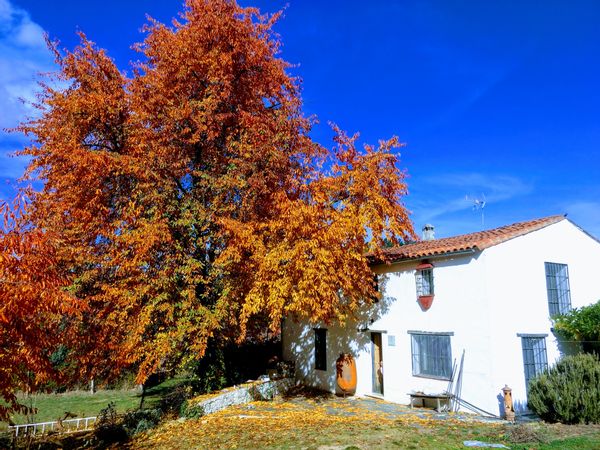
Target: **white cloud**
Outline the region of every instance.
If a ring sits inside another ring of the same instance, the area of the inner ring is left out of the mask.
[[[44,39],[44,32],[42,28],[34,22],[29,21],[22,24],[14,38],[14,42],[19,45],[23,47],[27,47],[32,48],[40,47],[45,49],[46,47]]]
[[[55,71],[54,57],[46,46],[43,29],[31,19],[27,12],[13,5],[7,0],[0,0],[0,200],[11,198],[14,192],[15,180],[21,176],[27,163],[27,158],[9,156],[26,143],[24,137],[15,133],[9,133],[4,129],[14,127],[28,117],[35,116],[37,112],[28,102],[34,101],[36,92],[39,88],[37,81],[41,73]]]
[[[425,223],[449,214],[472,209],[474,204],[474,199],[485,199],[487,205],[497,203],[528,194],[532,191],[532,185],[514,176],[502,175],[486,175],[478,173],[465,173],[461,174],[445,174],[432,177],[426,177],[420,180],[420,186],[416,189],[411,189],[410,206],[414,212],[415,220]]]
[[[40,72],[47,72],[55,70],[53,56],[46,46],[43,29],[31,19],[27,12],[10,4],[7,0],[0,0],[0,129],[12,127],[35,112],[27,102],[35,99],[35,93],[38,88],[36,81]],[[0,144],[5,137],[0,131]],[[25,100],[24,104],[21,99]]]

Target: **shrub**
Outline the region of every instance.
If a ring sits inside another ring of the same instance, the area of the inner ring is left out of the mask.
[[[189,419],[196,419],[201,417],[205,415],[204,409],[201,405],[195,404],[191,404],[188,399],[182,404],[180,412],[180,416]]]
[[[117,414],[114,402],[110,402],[106,408],[102,409],[95,425],[94,434],[96,438],[99,442],[98,447],[103,448],[115,443],[127,441],[128,436],[120,418],[119,418]]]
[[[554,317],[555,323],[554,330],[564,338],[581,342],[583,352],[600,354],[600,300],[597,303],[580,308],[576,308],[565,314]]]
[[[182,406],[192,395],[192,387],[188,385],[181,385],[176,387],[170,392],[165,394],[161,400],[158,406],[160,410],[164,413],[174,413],[178,414],[181,410]]]
[[[600,362],[594,354],[581,354],[573,356],[567,356],[546,372],[530,381],[528,395],[528,403],[530,408],[543,419],[550,422],[560,422],[569,424],[576,423],[600,423]]]
[[[102,448],[127,441],[129,437],[141,432],[154,428],[161,420],[163,416],[163,412],[160,408],[152,409],[130,411],[121,416],[117,415],[115,405],[112,401],[106,408],[102,410],[95,426],[94,434],[98,442],[98,447]]]
[[[156,408],[158,409],[152,409],[131,411],[126,413],[123,418],[123,425],[130,437],[138,433],[154,428],[161,420],[163,416],[163,410]]]
[[[192,374],[191,384],[194,392],[200,394],[208,393],[213,391],[222,389],[229,384],[227,375],[226,358],[223,349],[213,345],[209,345],[202,359],[193,363],[191,368]]]

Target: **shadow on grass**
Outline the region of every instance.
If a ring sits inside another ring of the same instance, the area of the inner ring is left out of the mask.
[[[315,388],[302,385],[297,385],[292,388],[282,395],[283,399],[288,401],[296,399],[309,399],[313,400],[317,402],[330,400],[335,397],[332,393]]]
[[[156,400],[173,393],[173,392],[182,387],[189,386],[191,380],[190,378],[181,376],[168,379],[163,382],[159,384],[145,389],[145,398],[149,400],[152,399]],[[140,399],[142,395],[141,393],[138,396]]]
[[[168,379],[157,385],[145,389],[145,391],[137,395],[139,402],[139,406],[138,410],[145,410],[157,408],[167,414],[179,414],[182,406],[187,399],[191,396],[192,389],[190,377],[180,376]]]

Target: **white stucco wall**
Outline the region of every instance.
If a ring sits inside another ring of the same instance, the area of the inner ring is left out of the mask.
[[[384,399],[402,403],[409,403],[409,391],[420,391],[438,393],[448,389],[448,381],[412,375],[411,336],[408,331],[443,332],[453,333],[451,339],[452,360],[459,363],[463,349],[467,349],[462,380],[468,379],[469,389],[474,392],[490,391],[489,376],[491,368],[489,328],[489,317],[488,304],[481,298],[485,288],[481,262],[482,254],[471,254],[436,260],[434,272],[435,296],[431,309],[423,311],[417,301],[414,271],[420,260],[374,268],[376,272],[384,274],[385,298],[357,321],[344,327],[319,325],[328,329],[327,361],[328,371],[314,370],[314,325],[298,324],[288,319],[283,327],[284,357],[296,361],[298,378],[307,383],[333,392],[335,388],[335,360],[342,351],[352,353],[356,359],[358,378],[357,394],[371,394],[372,388],[371,331],[382,331],[382,339],[384,370]],[[389,346],[389,336],[394,336],[395,346]],[[368,332],[356,331],[368,327]],[[463,382],[463,394],[467,384]],[[471,398],[472,403],[478,399]]]
[[[600,278],[597,273],[600,262],[600,245],[567,219],[560,222],[486,250],[486,282],[492,317],[490,333],[492,340],[491,352],[494,356],[491,377],[493,385],[500,387],[507,383],[513,390],[513,397],[517,410],[526,408],[526,392],[521,339],[517,334],[547,334],[546,341],[548,361],[551,366],[560,356],[562,351],[573,351],[563,343],[560,349],[556,336],[552,333],[546,286],[545,262],[568,264],[572,307],[580,307],[600,300]]]
[[[376,272],[385,274],[385,297],[379,304],[345,327],[320,325],[327,329],[327,371],[314,370],[314,325],[295,323],[289,319],[284,322],[283,335],[284,358],[296,361],[297,377],[306,383],[330,391],[335,391],[335,361],[341,352],[351,352],[356,358],[358,377],[357,394],[372,393],[371,354],[370,333],[357,331],[366,328],[382,332],[384,371],[384,399],[408,404],[410,391],[441,392],[448,388],[448,381],[412,376],[411,337],[408,331],[451,332],[452,360],[459,364],[464,349],[465,354],[461,398],[497,415],[501,411],[500,390],[506,384],[513,388],[513,397],[521,411],[526,405],[525,384],[520,333],[547,334],[548,362],[554,362],[559,355],[549,318],[544,267],[544,261],[568,264],[573,307],[592,303],[600,298],[600,279],[594,273],[600,260],[600,244],[566,220],[524,236],[519,237],[479,253],[430,260],[434,265],[435,298],[430,309],[424,312],[417,303],[414,270],[420,261],[375,267]],[[395,346],[388,345],[388,336],[395,337]]]

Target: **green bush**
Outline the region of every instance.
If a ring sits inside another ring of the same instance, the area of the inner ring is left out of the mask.
[[[564,338],[581,342],[582,348],[586,353],[595,353],[600,355],[600,300],[597,303],[580,308],[576,308],[563,315],[559,315],[554,317],[555,322],[554,329],[558,334]]]
[[[226,359],[223,349],[214,345],[207,346],[207,348],[203,358],[192,363],[191,372],[192,372],[191,383],[192,388],[195,393],[202,394],[207,393],[224,388],[229,384],[227,374]]]
[[[177,386],[169,392],[165,394],[160,401],[158,406],[160,410],[164,413],[179,413],[181,409],[183,404],[192,396],[192,386],[187,385],[183,384],[184,385]]]
[[[110,402],[106,408],[102,409],[95,424],[94,435],[98,442],[98,448],[105,448],[113,444],[126,441],[128,438],[127,432],[123,426],[122,422],[117,413],[114,402]]]
[[[195,404],[190,404],[189,400],[187,400],[182,404],[180,412],[180,416],[189,419],[196,419],[201,417],[205,415],[204,409],[201,405]]]
[[[163,411],[157,408],[153,409],[129,411],[123,415],[117,414],[115,405],[112,401],[106,408],[102,410],[95,425],[94,435],[97,441],[97,447],[102,448],[109,447],[117,443],[122,443],[128,440],[132,436],[138,433],[154,428],[161,420],[163,416]]]
[[[156,408],[158,409],[153,409],[130,411],[123,416],[123,426],[130,437],[138,433],[152,429],[159,424],[163,416],[163,410]]]
[[[530,381],[528,393],[528,406],[543,419],[550,422],[558,422],[570,424],[577,423],[600,423],[600,362],[594,354],[581,354],[565,357],[549,370]]]

